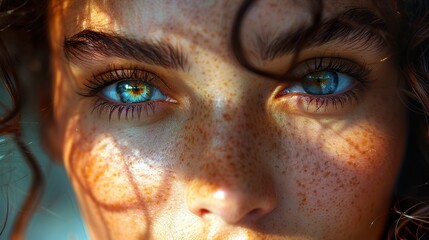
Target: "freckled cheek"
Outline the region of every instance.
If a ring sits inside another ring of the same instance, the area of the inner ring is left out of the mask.
[[[291,189],[296,193],[297,204],[301,212],[311,214],[330,215],[340,222],[355,222],[363,220],[369,221],[378,215],[384,213],[389,203],[391,193],[399,168],[404,150],[402,144],[395,141],[395,137],[387,138],[383,129],[365,128],[363,125],[347,130],[342,133],[331,131],[319,132],[318,137],[324,141],[317,141],[317,136],[307,136],[306,141],[301,141],[304,145],[298,144],[295,148],[299,154],[291,154],[298,157],[293,161],[295,173],[291,173],[294,179]],[[351,214],[343,214],[347,211]]]

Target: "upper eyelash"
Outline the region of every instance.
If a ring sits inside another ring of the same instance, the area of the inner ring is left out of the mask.
[[[129,79],[141,80],[151,85],[154,79],[159,78],[154,73],[135,67],[117,67],[113,65],[108,67],[108,69],[100,73],[93,74],[92,78],[88,79],[84,85],[85,89],[79,90],[78,94],[85,97],[93,97],[97,95],[101,90],[110,85],[119,81]]]
[[[369,76],[368,78],[370,72],[367,68],[365,63],[360,65],[352,61],[341,58],[329,57],[323,57],[319,58],[314,58],[303,62],[305,70],[299,70],[301,64],[298,64],[298,71],[303,71],[298,77],[303,77],[309,73],[319,71],[329,70],[347,74],[354,78],[356,80],[362,83],[366,83],[370,81]]]

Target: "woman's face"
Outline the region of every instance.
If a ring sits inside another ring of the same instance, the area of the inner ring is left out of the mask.
[[[311,25],[311,4],[303,1],[266,0],[256,3],[245,17],[242,28],[242,44],[246,58],[260,69],[278,74],[290,71],[290,79],[280,82],[251,73],[238,63],[231,50],[230,39],[233,20],[241,4],[237,1],[147,1],[71,0],[52,2],[50,20],[53,72],[53,124],[51,130],[56,134],[51,140],[56,145],[75,190],[91,237],[97,239],[379,239],[384,230],[392,191],[403,155],[407,130],[406,111],[398,95],[400,84],[391,51],[383,39],[383,22],[369,1],[324,1],[321,27],[308,41],[294,63],[293,56],[301,32]]]

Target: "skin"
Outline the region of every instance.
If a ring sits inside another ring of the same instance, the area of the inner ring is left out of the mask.
[[[84,0],[80,1],[53,1],[50,8],[53,84],[51,125],[46,131],[54,156],[63,162],[75,190],[91,239],[379,239],[384,231],[391,195],[405,149],[407,130],[407,113],[398,94],[399,82],[393,61],[380,61],[391,53],[387,45],[379,50],[350,47],[347,43],[337,42],[302,50],[297,62],[320,56],[336,56],[354,61],[370,69],[368,86],[359,90],[357,99],[336,107],[328,105],[319,109],[302,98],[306,93],[280,94],[286,84],[253,74],[238,64],[230,49],[229,37],[232,21],[239,6],[239,1],[186,1],[177,5],[169,1],[110,1]],[[112,64],[125,67],[136,66],[156,74],[161,79],[153,84],[174,101],[156,101],[154,111],[144,112],[140,118],[108,117],[108,110],[98,114],[92,111],[97,97],[84,97],[78,94],[93,76]],[[71,62],[63,55],[63,40],[85,29],[117,33],[137,39],[157,38],[178,45],[188,57],[189,67],[183,70],[173,70],[128,59],[94,56],[93,61]],[[310,23],[308,4],[297,1],[271,1],[262,1],[250,11],[243,28],[245,54],[258,67],[277,73],[296,67],[290,54],[270,60],[259,57],[254,47],[255,33],[285,31]],[[325,1],[323,19],[355,6],[375,9],[368,1]]]

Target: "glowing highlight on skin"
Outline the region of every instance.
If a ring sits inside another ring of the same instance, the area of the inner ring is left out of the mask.
[[[99,4],[88,4],[87,7],[87,16],[84,17],[84,19],[81,24],[82,24],[83,29],[88,28],[93,28],[99,26],[105,26],[107,25],[112,27],[112,29],[116,29],[116,25],[112,20],[109,14],[103,11],[98,5]]]
[[[213,199],[214,198],[218,200],[224,200],[225,198],[225,192],[221,190],[216,191],[213,195]]]

